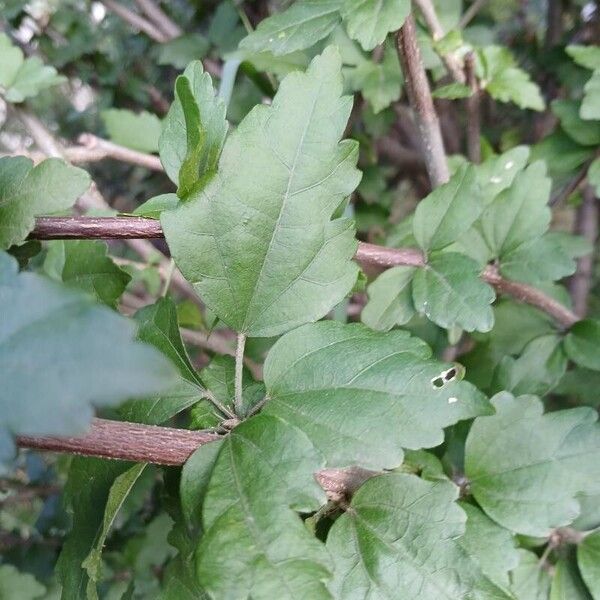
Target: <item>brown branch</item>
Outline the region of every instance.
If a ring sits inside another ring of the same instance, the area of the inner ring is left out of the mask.
[[[75,239],[158,239],[164,237],[161,226],[159,221],[140,217],[37,217],[35,228],[29,237],[32,239],[47,240],[64,239],[62,240]]]
[[[431,0],[413,0],[415,5],[418,7],[430,32],[434,42],[437,42],[445,37],[445,33],[437,15],[435,8]],[[465,73],[459,60],[453,53],[441,54],[440,52],[440,57],[454,81],[465,84]]]
[[[172,39],[182,35],[182,29],[173,21],[168,16],[160,7],[151,0],[136,0],[136,2],[140,8],[146,15],[168,38]]]
[[[169,37],[153,23],[118,2],[114,0],[100,0],[105,7],[130,25],[135,29],[143,32],[156,42],[163,43],[169,41]]]
[[[18,436],[16,442],[18,447],[112,459],[116,459],[165,465],[182,465],[199,446],[220,439],[217,434],[206,431],[194,431],[107,420],[95,418],[92,422],[91,428],[85,435],[78,437],[40,437]]]
[[[569,288],[573,302],[574,312],[583,318],[587,314],[589,296],[591,288],[594,265],[594,251],[578,260],[577,270],[569,282]],[[594,248],[598,235],[598,221],[599,217],[598,202],[593,189],[588,184],[583,193],[583,203],[577,208],[576,227],[576,233],[583,236]]]
[[[159,238],[163,236],[160,221],[138,217],[37,217],[36,226],[30,235],[30,239],[125,239],[135,237]],[[497,289],[500,293],[507,294],[538,308],[555,318],[563,327],[571,327],[578,319],[577,315],[549,296],[529,285],[504,279],[495,267],[488,266],[482,274],[482,278]],[[367,243],[360,242],[355,257],[357,261],[364,265],[372,265],[380,267],[405,266],[423,267],[426,263],[423,255],[419,250],[411,248],[394,249]]]
[[[470,161],[474,163],[481,163],[481,94],[475,71],[475,55],[471,51],[465,58],[466,81],[471,90],[471,96],[466,99],[467,125],[467,154]]]
[[[181,466],[201,446],[222,438],[212,431],[194,431],[99,419],[94,419],[88,433],[78,437],[40,437],[18,436],[16,442],[18,447],[109,459],[142,462],[168,466]],[[345,469],[328,469],[315,473],[315,478],[331,499],[341,500],[348,497],[369,478],[379,473],[356,467],[352,467]]]
[[[401,29],[397,32],[396,39],[397,50],[406,81],[408,97],[415,114],[421,138],[421,143],[429,176],[433,187],[437,187],[449,180],[449,173],[439,120],[433,104],[429,83],[424,69],[416,36],[416,30],[413,16],[409,15]]]

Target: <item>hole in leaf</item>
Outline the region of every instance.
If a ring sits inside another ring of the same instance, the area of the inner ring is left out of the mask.
[[[432,384],[434,388],[442,388],[444,385],[444,379],[440,376],[438,377],[437,377],[432,380]]]
[[[457,372],[456,368],[452,368],[445,372],[443,376],[445,381],[448,382],[452,380],[456,377]]]

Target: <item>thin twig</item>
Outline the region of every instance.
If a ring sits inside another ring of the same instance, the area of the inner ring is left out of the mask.
[[[549,206],[553,206],[558,205],[565,201],[574,193],[575,193],[586,179],[589,167],[595,158],[591,158],[586,162],[573,178],[568,181],[567,184],[554,195],[552,197],[549,202]]]
[[[36,226],[30,235],[30,239],[109,239],[113,238],[124,239],[128,237],[162,237],[160,221],[138,217],[105,217],[101,218],[81,217],[41,217],[36,219]],[[551,316],[564,327],[569,327],[579,320],[576,314],[550,296],[529,285],[504,279],[495,267],[487,266],[481,277],[501,293],[509,295],[521,301],[537,307]],[[381,267],[404,266],[424,267],[426,263],[424,255],[418,250],[413,248],[391,248],[360,242],[354,258],[362,264]]]
[[[576,314],[583,318],[587,312],[594,268],[594,261],[595,255],[593,251],[592,253],[578,259],[576,272],[572,277],[569,283],[569,288],[573,303],[573,307]],[[583,193],[583,201],[577,210],[575,233],[584,237],[594,249],[598,235],[598,222],[599,216],[598,201],[592,187],[587,185]]]
[[[241,417],[243,410],[243,376],[244,354],[246,339],[246,335],[238,332],[237,339],[237,344],[235,358],[235,369],[234,392],[234,403],[236,414]]]
[[[481,163],[481,98],[479,86],[475,70],[475,57],[473,52],[469,52],[465,58],[465,68],[467,85],[471,88],[471,96],[466,99],[467,125],[467,154],[470,161],[474,163]]]
[[[213,405],[218,411],[222,413],[223,417],[227,417],[229,419],[235,419],[236,415],[228,408],[219,401],[216,398],[209,390],[205,390],[203,397]]]
[[[135,29],[143,32],[156,42],[163,43],[169,41],[169,37],[153,23],[145,18],[114,0],[101,0],[105,7],[130,25]]]
[[[559,45],[563,34],[562,15],[562,0],[547,0],[547,23],[545,41],[545,45],[547,50]]]
[[[140,8],[153,23],[169,38],[175,38],[182,35],[182,29],[156,4],[151,0],[136,0],[136,2]]]
[[[423,65],[417,39],[414,18],[410,14],[401,29],[397,33],[396,40],[398,54],[406,80],[409,100],[414,111],[421,136],[421,141],[428,172],[433,187],[437,187],[449,180],[449,173],[439,120],[434,107],[429,84]]]
[[[78,141],[81,146],[75,146],[64,148],[64,156],[72,163],[92,162],[110,158],[124,162],[145,167],[152,170],[159,171],[165,171],[159,158],[153,155],[140,152],[114,143],[96,136],[90,133],[84,133],[79,136]]]
[[[437,15],[435,8],[431,0],[413,0],[415,5],[418,7],[430,32],[434,42],[437,42],[444,38],[445,33]],[[454,81],[465,84],[465,75],[460,61],[454,53],[440,53],[440,57]]]
[[[475,0],[471,5],[468,10],[464,13],[457,27],[459,29],[464,29],[478,13],[488,0]]]

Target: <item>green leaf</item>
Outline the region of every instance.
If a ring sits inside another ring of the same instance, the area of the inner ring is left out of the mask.
[[[600,158],[596,158],[591,164],[588,170],[588,183],[594,187],[595,189],[596,196],[600,196]]]
[[[152,345],[163,353],[178,369],[180,380],[160,394],[143,399],[131,401],[119,409],[120,416],[125,420],[150,424],[160,424],[204,398],[206,394],[199,376],[191,364],[179,331],[176,308],[171,299],[163,298],[154,304],[143,308],[136,313],[134,318],[138,324],[138,339]]]
[[[571,329],[565,340],[564,346],[569,358],[581,366],[596,371],[600,371],[600,322],[596,320],[586,319],[575,324]]]
[[[11,459],[13,451],[10,435],[72,435],[84,431],[92,417],[92,406],[107,406],[116,405],[131,397],[147,395],[165,388],[174,381],[172,366],[154,349],[133,341],[133,328],[130,322],[107,308],[94,304],[87,295],[64,287],[48,279],[32,273],[17,274],[16,261],[4,253],[0,253],[0,314],[11,316],[0,325],[0,377],[4,384],[4,392],[0,404],[1,412],[4,416],[0,431],[3,447],[2,460]]]
[[[589,535],[580,543],[577,549],[577,560],[580,572],[583,579],[594,600],[600,600],[600,531]]]
[[[502,191],[511,187],[515,178],[522,170],[527,162],[529,151],[525,146],[518,146],[501,155],[492,157],[479,166],[464,165],[457,170],[448,183],[436,189],[418,204],[413,221],[413,231],[418,244],[426,251],[442,249],[455,242],[465,240],[473,241],[472,235],[476,227],[471,228],[485,209]],[[472,244],[468,243],[465,248],[469,250]]]
[[[542,236],[522,243],[502,256],[500,267],[501,274],[510,279],[535,284],[547,281],[555,281],[573,274],[576,270],[576,263],[565,251],[559,239],[551,233]]]
[[[549,600],[592,600],[592,599],[578,570],[574,554],[571,551],[566,558],[561,558],[556,565],[551,587]]]
[[[110,139],[117,144],[139,151],[153,153],[158,151],[158,142],[161,131],[161,121],[157,116],[145,111],[138,113],[123,109],[109,109],[101,112],[101,117]]]
[[[110,488],[106,502],[101,526],[95,539],[93,547],[81,565],[86,571],[89,578],[86,590],[88,599],[97,600],[98,596],[96,586],[100,579],[102,568],[102,553],[107,537],[116,517],[124,502],[147,465],[143,463],[139,463],[117,476]],[[84,467],[87,471],[89,464]]]
[[[487,46],[477,51],[477,73],[481,80],[482,87],[496,100],[507,103],[511,102],[524,109],[529,109],[540,111],[544,110],[545,104],[538,86],[532,82],[528,73],[517,67],[516,63],[511,53],[506,47],[498,46]]]
[[[537,337],[527,344],[518,358],[507,356],[501,359],[496,375],[496,384],[494,391],[506,390],[518,395],[523,394],[531,394],[543,396],[552,390],[559,382],[567,369],[567,359],[561,344],[561,338],[554,334]]]
[[[176,365],[182,377],[191,382],[201,384],[200,379],[190,361],[179,331],[176,308],[172,300],[168,298],[161,298],[155,304],[144,307],[135,314],[135,319],[138,324],[138,339],[151,344],[161,351],[164,355],[168,356],[172,363]]]
[[[580,114],[581,118],[587,120],[600,120],[600,68],[593,73],[591,78],[585,86],[584,91],[584,97],[581,105]]]
[[[330,34],[341,19],[339,12],[344,0],[300,0],[292,4],[286,11],[274,15],[260,22],[257,29],[240,42],[240,47],[255,52],[270,51],[276,56],[288,54],[298,50],[303,50],[310,47]]]
[[[178,69],[184,69],[191,61],[202,59],[208,52],[210,45],[208,39],[201,34],[197,33],[189,33],[180,36],[160,45],[158,51],[158,58],[157,63],[160,65],[170,65]]]
[[[224,440],[219,440],[214,442],[200,446],[190,457],[186,462],[181,472],[180,491],[182,511],[189,527],[200,529],[201,523],[202,508],[212,473]]]
[[[8,89],[14,81],[21,66],[24,60],[23,52],[18,47],[13,45],[9,37],[4,33],[0,33],[0,84],[3,88]]]
[[[540,558],[535,554],[527,550],[519,549],[518,553],[520,557],[520,563],[510,574],[511,583],[510,588],[517,600],[548,600],[550,589],[551,579],[549,574],[540,564]]]
[[[43,90],[66,81],[65,77],[58,75],[54,67],[44,65],[40,58],[35,56],[25,59],[21,49],[13,45],[6,34],[0,32],[0,92],[8,102],[19,103],[28,98],[35,97]]]
[[[309,598],[317,600],[330,598],[324,583],[329,577],[329,559],[324,547],[308,532],[296,512],[314,512],[324,501],[324,495],[315,482],[314,475],[324,464],[308,440],[299,430],[273,417],[260,415],[241,424],[223,441],[204,497],[203,514],[204,533],[196,554],[198,579],[211,597],[224,598],[251,597],[258,600]]]
[[[400,29],[411,10],[410,0],[344,0],[341,11],[345,26],[350,37],[358,41],[365,51],[369,51],[385,41],[388,33]]]
[[[361,59],[355,67],[344,69],[344,75],[347,85],[354,91],[360,91],[372,107],[375,114],[379,113],[401,97],[403,78],[395,49],[392,44],[387,44],[385,48],[382,62],[378,63],[368,60]]]
[[[598,394],[598,389],[600,389],[600,372],[581,368],[577,368],[567,372],[560,381],[560,382],[553,392],[573,398],[579,403],[597,407],[600,403],[600,398]]]
[[[464,99],[472,96],[473,92],[469,86],[459,83],[454,83],[442,86],[433,91],[432,96],[436,98],[453,100],[456,99]]]
[[[551,211],[547,204],[550,197],[551,181],[546,174],[546,168],[542,162],[538,161],[531,165],[521,173],[517,174],[511,187],[502,192],[483,213],[480,222],[480,228],[483,236],[494,257],[501,257],[517,248],[521,244],[542,236],[548,228],[551,217]]]
[[[476,418],[466,442],[465,469],[473,495],[485,512],[498,523],[514,532],[539,537],[548,537],[554,528],[570,524],[578,516],[579,506],[575,496],[580,492],[593,493],[600,491],[600,428],[597,423],[597,414],[593,409],[581,408],[563,410],[543,415],[542,403],[533,396],[514,397],[507,393],[500,393],[491,400],[497,410],[494,416]]]
[[[554,175],[567,175],[572,176],[572,171],[580,167],[588,160],[593,157],[593,149],[579,145],[563,132],[559,129],[546,137],[532,148],[532,161],[541,160],[545,162],[550,173]]]
[[[90,179],[87,173],[81,169],[73,167],[58,159],[47,159],[35,166],[30,159],[23,157],[1,157],[0,162],[0,250],[23,242],[35,226],[35,217],[49,214],[69,209],[90,184]]]
[[[328,535],[327,546],[335,560],[334,579],[331,588],[335,596],[347,600],[370,598],[395,600],[399,598],[410,598],[414,600],[464,599],[483,600],[508,600],[512,597],[486,577],[456,539],[465,529],[465,514],[455,502],[458,496],[458,487],[447,481],[428,482],[413,475],[393,473],[370,478],[352,498],[351,507],[335,522]]]
[[[46,593],[45,587],[38,582],[32,574],[19,572],[17,568],[9,564],[2,564],[0,567],[0,598],[8,600],[33,600],[44,597]]]
[[[516,547],[515,539],[510,532],[497,524],[484,514],[478,507],[461,501],[460,506],[467,514],[466,529],[464,535],[457,540],[459,544],[471,558],[475,562],[479,564],[484,574],[492,581],[501,586],[508,587],[510,582],[508,573],[519,566],[519,552]]]
[[[570,45],[566,47],[566,53],[579,65],[587,69],[592,70],[600,69],[600,48],[597,46]]]
[[[159,148],[161,161],[168,176],[179,187],[178,192],[180,197],[187,195],[195,185],[210,178],[216,170],[229,125],[225,119],[226,106],[215,94],[210,75],[204,72],[201,61],[194,61],[188,65],[183,74],[177,78],[175,86],[175,99],[164,120],[162,133],[159,140]]]
[[[131,279],[129,275],[117,266],[107,254],[108,249],[106,243],[98,241],[82,240],[72,240],[70,241],[53,241],[50,245],[44,263],[44,271],[53,278],[89,293],[101,302],[114,308]]]
[[[65,500],[68,510],[74,515],[71,531],[63,547],[56,566],[57,576],[62,585],[62,600],[81,600],[85,598],[94,597],[95,587],[82,563],[97,551],[96,542],[102,535],[106,535],[114,516],[104,510],[110,498],[114,509],[118,510],[124,498],[119,498],[119,491],[128,493],[131,489],[127,481],[134,471],[146,465],[135,466],[130,463],[92,458],[76,457],[71,463],[68,480],[65,489]],[[99,573],[94,568],[90,558],[90,570],[96,577]],[[124,481],[124,486],[117,485],[112,493],[113,484],[117,481]]]
[[[181,199],[175,193],[168,193],[152,197],[137,207],[133,212],[134,215],[150,218],[159,219],[162,212],[167,210],[171,210],[177,207]]]
[[[490,305],[495,299],[495,291],[480,278],[480,269],[477,263],[468,257],[457,253],[441,253],[431,257],[425,267],[417,270],[412,283],[413,302],[416,310],[441,327],[449,328],[457,326],[467,331],[490,331],[494,323],[493,311]]]
[[[357,267],[351,260],[356,249],[352,222],[343,218],[330,219],[359,182],[359,173],[355,167],[358,154],[357,144],[352,141],[339,142],[350,114],[351,98],[341,96],[340,56],[331,48],[313,60],[307,74],[291,73],[282,83],[272,105],[255,107],[226,142],[217,175],[201,192],[194,194],[177,210],[163,213],[161,220],[170,249],[184,275],[193,283],[207,305],[225,324],[250,337],[267,337],[280,334],[303,323],[321,318],[345,297],[356,281]]]
[[[264,375],[269,400],[263,411],[277,416],[302,429],[325,456],[330,467],[342,467],[358,464],[372,469],[392,468],[402,464],[403,448],[417,449],[439,445],[443,440],[443,428],[464,419],[489,412],[488,400],[469,383],[461,381],[461,367],[441,363],[431,359],[431,351],[425,343],[398,329],[385,334],[372,331],[360,324],[345,325],[338,322],[325,321],[296,329],[280,339],[270,351],[265,362]]]
[[[580,116],[580,111],[581,103],[573,100],[555,100],[552,104],[552,110],[559,120],[564,131],[574,140],[578,143],[585,146],[596,146],[600,144],[600,122],[596,123],[585,122]]]
[[[476,168],[464,164],[452,177],[449,182],[437,188],[428,196],[420,201],[415,211],[413,222],[413,229],[414,235],[420,247],[426,252],[441,249],[451,244],[470,228],[480,215],[485,206],[485,197],[481,188]]]
[[[415,312],[412,297],[412,280],[416,270],[414,267],[398,266],[383,272],[373,283],[368,286],[368,294],[369,300],[361,314],[361,321],[371,328],[380,331],[388,331],[397,325],[404,325],[414,316]]]

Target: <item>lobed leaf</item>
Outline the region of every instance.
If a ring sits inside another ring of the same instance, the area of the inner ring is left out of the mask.
[[[329,558],[325,549],[305,527],[296,512],[310,512],[316,510],[324,500],[324,495],[315,482],[313,474],[323,466],[322,460],[309,441],[299,430],[271,416],[259,415],[246,421],[232,431],[222,443],[206,491],[202,508],[202,520],[205,533],[200,542],[196,556],[197,576],[211,598],[254,598],[258,600],[310,598],[314,600],[331,598],[324,584],[329,577]]]
[[[194,61],[188,65],[183,74],[177,78],[175,86],[175,98],[164,120],[159,142],[160,159],[168,176],[178,187],[178,195],[185,198],[201,180],[206,182],[216,171],[228,128],[228,124],[225,118],[226,106],[215,94],[210,75],[205,73],[201,61]]]
[[[145,111],[138,113],[129,110],[112,108],[101,112],[101,117],[109,138],[115,143],[141,152],[154,153],[158,151],[158,143],[161,130],[161,121],[156,115]]]
[[[423,268],[417,270],[412,283],[413,304],[416,310],[438,325],[446,328],[459,327],[467,331],[490,331],[494,323],[493,311],[490,305],[495,299],[495,293],[492,287],[481,279],[479,266],[475,261],[461,254],[449,252],[434,254]]]
[[[497,522],[513,532],[546,538],[554,528],[570,524],[579,514],[579,505],[575,496],[580,493],[597,493],[600,489],[600,429],[595,411],[587,408],[567,409],[543,415],[542,403],[533,396],[514,397],[508,393],[500,393],[491,400],[497,413],[489,417],[477,417],[466,441],[465,471],[474,497],[486,513]]]
[[[416,313],[412,297],[412,282],[416,269],[412,267],[398,266],[387,270],[378,277],[373,283],[368,286],[368,294],[369,300],[361,314],[361,319],[363,323],[372,329],[380,331],[388,331],[397,325],[406,324]]]
[[[287,10],[276,14],[260,22],[257,29],[240,42],[240,47],[255,52],[269,51],[276,56],[289,54],[295,51],[307,49],[330,34],[341,19],[339,12],[344,0],[299,0],[291,5]]]
[[[36,56],[25,58],[21,49],[13,45],[6,34],[0,32],[0,92],[9,103],[22,103],[25,99],[37,96],[43,90],[64,82],[66,78],[58,74],[54,67],[44,65],[41,59]]]
[[[80,195],[84,194],[90,183],[90,179],[87,173],[81,169],[69,165],[60,159],[50,158],[34,166],[30,159],[19,156],[17,157],[0,157],[0,250],[22,243],[34,228],[36,216],[47,215],[71,208]]]
[[[388,33],[400,29],[411,10],[410,0],[344,0],[341,9],[341,14],[350,37],[358,41],[365,51],[370,51],[385,41]]]
[[[321,318],[345,297],[356,281],[357,267],[351,260],[356,248],[352,223],[344,218],[331,219],[344,200],[357,186],[360,176],[355,167],[358,154],[357,144],[351,141],[339,142],[347,122],[352,102],[349,97],[343,97],[339,53],[330,48],[314,59],[306,74],[292,73],[284,79],[271,106],[256,106],[226,142],[218,172],[205,188],[191,195],[180,208],[162,214],[162,223],[170,249],[183,274],[192,282],[210,309],[230,327],[253,338],[278,335],[301,324]]]
[[[456,503],[458,489],[449,481],[428,482],[408,474],[391,473],[372,478],[365,483],[354,496],[350,507],[334,524],[328,535],[327,546],[334,558],[334,578],[331,587],[335,597],[347,600],[361,599],[394,600],[405,597],[415,600],[437,600],[441,597],[458,600],[469,598],[475,600],[510,600],[512,596],[492,582],[481,570],[456,539],[464,532],[466,516]]]
[[[361,466],[376,469],[397,467],[403,460],[403,448],[416,449],[435,446],[443,442],[443,428],[464,419],[490,412],[486,398],[467,382],[460,381],[460,368],[431,360],[431,351],[425,343],[405,332],[397,330],[385,334],[371,331],[360,324],[345,325],[329,320],[296,329],[280,339],[272,348],[265,363],[264,376],[269,401],[262,412],[277,416],[303,430],[326,458],[329,467]]]
[[[117,266],[107,254],[107,246],[105,242],[86,240],[79,240],[61,241],[57,240],[50,243],[44,262],[44,270],[50,277],[87,292],[94,296],[97,300],[114,308],[131,279],[129,275]]]

